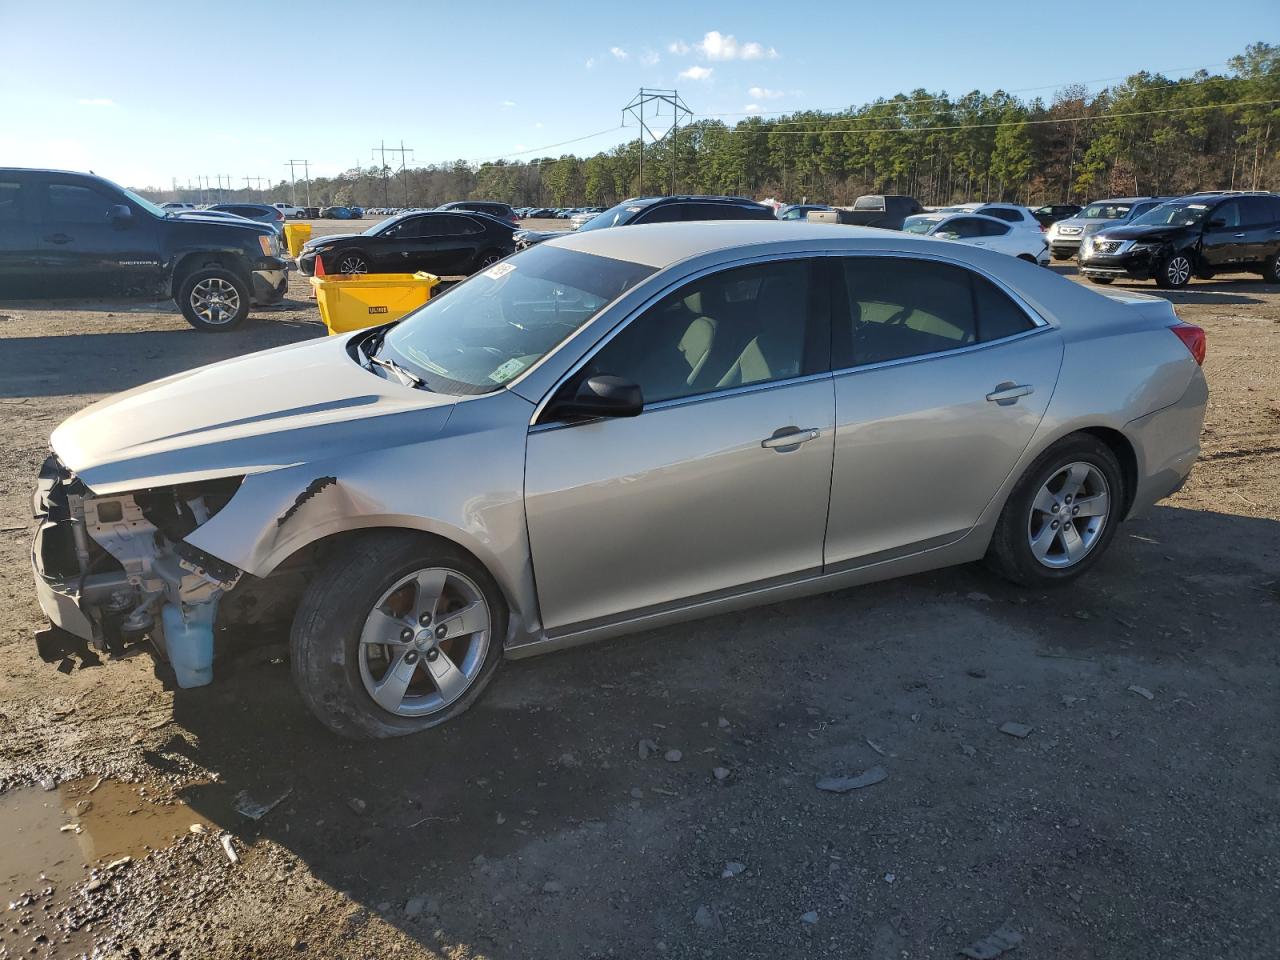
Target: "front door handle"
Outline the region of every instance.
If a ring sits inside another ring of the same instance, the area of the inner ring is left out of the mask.
[[[820,434],[820,430],[815,428],[804,429],[792,426],[777,429],[769,438],[761,441],[761,448],[778,450],[786,453],[804,443],[817,438]]]
[[[57,233],[43,237],[46,242],[57,244],[65,244],[71,242],[73,238],[65,233]]]
[[[1247,235],[1245,233],[1241,232],[1242,233],[1237,233],[1233,234],[1233,238],[1243,238]]]
[[[1005,381],[997,385],[994,391],[986,395],[986,400],[1001,405],[1009,405],[1017,402],[1018,398],[1034,393],[1033,385],[1020,385],[1010,381]]]

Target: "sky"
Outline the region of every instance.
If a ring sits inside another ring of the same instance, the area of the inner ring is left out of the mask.
[[[7,38],[0,76],[0,164],[94,171],[124,185],[166,187],[224,175],[239,189],[248,177],[270,182],[289,177],[285,161],[307,159],[313,175],[330,176],[372,162],[378,144],[411,147],[408,164],[594,153],[636,136],[635,126],[621,127],[622,109],[641,86],[676,88],[696,117],[715,115],[730,124],[751,114],[841,108],[921,87],[950,94],[1003,89],[1028,99],[1077,81],[1096,89],[1142,68],[1177,78],[1202,67],[1218,72],[1250,42],[1280,42],[1278,0],[1234,0],[1227,15],[1214,19],[1202,3],[1166,0],[1158,5],[1081,3],[1066,7],[1046,3],[914,0],[910,3],[724,0],[630,3],[507,2],[461,3],[300,0],[293,2],[133,2],[0,0],[0,30]]]

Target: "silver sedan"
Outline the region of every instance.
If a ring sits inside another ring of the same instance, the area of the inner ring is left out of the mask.
[[[394,325],[277,349],[183,373],[92,405],[56,429],[34,502],[42,523],[32,552],[40,601],[54,624],[111,651],[149,636],[185,687],[212,680],[214,627],[249,620],[291,620],[292,668],[302,696],[323,723],[345,736],[390,738],[440,724],[473,704],[504,657],[521,657],[708,614],[983,559],[1000,575],[1037,589],[1068,582],[1096,566],[1121,523],[1181,487],[1195,460],[1207,396],[1202,330],[1180,322],[1167,301],[1131,294],[1104,296],[1009,256],[888,231],[774,223],[714,222],[584,232],[549,241],[488,268]]]

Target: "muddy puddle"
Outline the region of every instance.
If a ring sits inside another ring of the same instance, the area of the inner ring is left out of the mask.
[[[212,822],[185,804],[153,786],[87,778],[65,783],[50,792],[38,786],[19,789],[0,795],[0,910],[26,893],[53,887],[56,895],[63,893],[67,886],[84,878],[89,869],[126,857],[136,857],[166,847],[197,824],[212,830]]]

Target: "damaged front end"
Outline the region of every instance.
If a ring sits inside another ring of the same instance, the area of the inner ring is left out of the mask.
[[[39,603],[54,625],[106,651],[120,652],[129,644],[149,637],[174,668],[179,687],[205,686],[212,680],[213,628],[219,601],[239,581],[243,572],[186,542],[186,537],[223,508],[239,488],[242,478],[232,477],[98,497],[52,453],[41,468],[32,511],[41,521],[33,546],[32,560]]]

